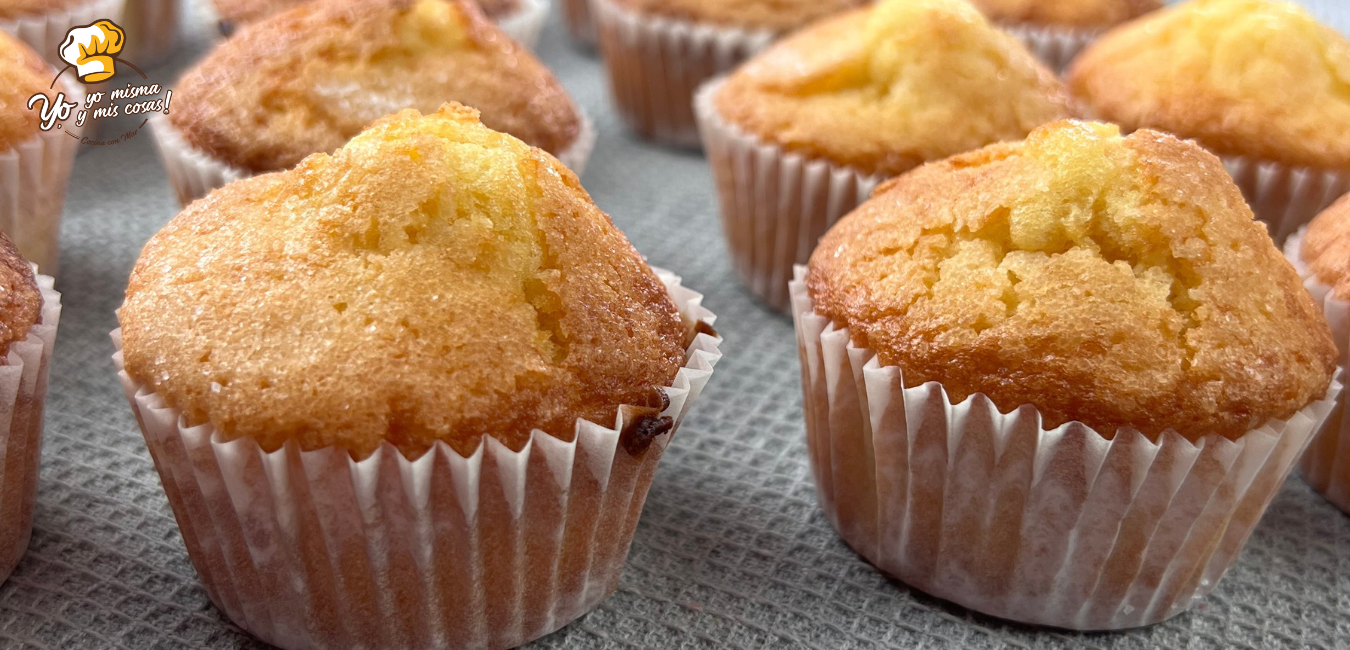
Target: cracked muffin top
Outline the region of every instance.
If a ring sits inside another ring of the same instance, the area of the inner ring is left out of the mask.
[[[792,151],[851,167],[868,174],[896,175],[924,163],[1000,141],[1023,139],[1035,126],[1071,116],[1069,96],[1063,85],[1012,37],[988,23],[974,8],[961,0],[887,0],[874,6],[822,21],[775,44],[733,73],[714,96],[716,111],[725,120],[754,135]]]
[[[1005,23],[1033,23],[1083,29],[1098,29],[1107,28],[1133,19],[1163,6],[1162,0],[970,0],[992,20]]]
[[[6,33],[0,32],[0,152],[7,151],[39,134],[40,117],[38,111],[27,108],[29,98],[38,93],[46,94],[51,100],[55,98],[57,90],[48,89],[56,73],[32,48]]]
[[[0,365],[7,365],[7,355],[10,344],[27,338],[29,329],[40,321],[44,302],[31,265],[21,255],[11,240],[0,231]]]
[[[212,0],[220,20],[231,25],[241,25],[256,21],[305,3],[311,0]],[[472,0],[489,19],[497,20],[518,11],[522,7],[521,0]]]
[[[482,126],[473,110],[452,104],[428,116],[409,110],[383,119],[332,155],[314,154],[292,170],[239,180],[192,204],[148,242],[132,274],[120,316],[126,373],[159,393],[194,425],[209,422],[227,438],[253,437],[268,451],[294,439],[305,450],[337,445],[360,459],[388,441],[413,458],[440,439],[467,456],[487,434],[518,451],[535,428],[571,441],[577,417],[612,427],[620,404],[651,405],[657,390],[669,385],[684,361],[684,325],[663,284],[564,166],[543,152]]]
[[[1154,440],[1168,428],[1193,441],[1213,432],[1233,439],[1273,418],[1286,418],[1324,395],[1335,369],[1336,351],[1326,323],[1293,269],[1274,246],[1216,157],[1191,143],[1145,129],[1123,139],[1114,125],[1064,121],[1035,130],[1025,142],[995,145],[923,167],[878,188],[873,197],[829,231],[810,260],[808,284],[817,312],[848,328],[855,343],[876,350],[883,364],[900,366],[907,386],[941,381],[954,403],[982,392],[1004,413],[1028,403],[1039,409],[1047,427],[1078,420],[1110,438],[1119,427],[1133,427]]]
[[[1350,300],[1350,196],[1345,196],[1329,207],[1312,220],[1303,236],[1299,253],[1302,260],[1314,274],[1319,282],[1334,288],[1336,297],[1342,300]]]
[[[1264,0],[1191,0],[1116,29],[1097,41],[1076,59],[1067,78],[1072,91],[1101,119],[1112,121],[1127,129],[1152,128],[1194,140],[1220,155],[1253,156],[1295,166],[1350,168],[1350,42],[1294,4]]]
[[[466,0],[325,0],[314,2],[245,27],[188,71],[175,87],[174,108],[168,118],[190,144],[217,159],[255,173],[289,168],[311,153],[332,152],[377,119],[406,107],[430,113],[451,100],[479,109],[484,124],[557,155],[575,143],[582,127],[581,115],[565,89],[530,52],[496,29]]]
[[[753,30],[766,30],[774,32],[787,32],[838,12],[870,4],[872,0],[703,0],[613,0],[617,3],[639,13],[695,22]]]

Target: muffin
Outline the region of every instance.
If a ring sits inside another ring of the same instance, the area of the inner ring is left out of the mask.
[[[1013,38],[990,25],[962,0],[887,0],[879,4],[822,21],[774,45],[722,80],[714,80],[700,90],[695,104],[704,143],[717,185],[724,228],[737,272],[755,294],[775,309],[786,310],[793,264],[804,263],[829,225],[864,200],[879,181],[924,163],[1000,141],[1022,139],[1036,126],[1072,115],[1068,94],[1062,84]]]
[[[1192,0],[1110,32],[1075,61],[1067,79],[1072,91],[1089,105],[1095,116],[1120,124],[1124,129],[1153,128],[1194,140],[1221,157],[1258,217],[1268,224],[1271,236],[1279,243],[1350,188],[1350,100],[1341,89],[1350,79],[1350,42],[1293,4],[1263,0]]]
[[[121,56],[143,68],[165,62],[180,42],[180,23],[183,18],[183,0],[125,0],[120,26],[126,31],[127,45]]]
[[[60,294],[54,291],[52,277],[37,275],[8,237],[0,232],[0,349],[5,353],[0,359],[0,421],[5,425],[0,430],[0,522],[0,583],[7,579],[26,551],[31,534],[32,518],[40,464],[44,407],[48,375],[61,309]]]
[[[31,97],[42,93],[53,106],[56,101],[83,102],[84,92],[72,75],[65,75],[52,87],[56,72],[28,46],[5,33],[0,33],[0,183],[5,189],[0,192],[0,228],[17,247],[22,256],[53,276],[58,273],[60,224],[67,181],[80,143],[67,133],[79,134],[81,130],[71,120],[41,131],[41,99],[31,111],[27,106]]]
[[[638,135],[661,143],[694,147],[700,143],[691,103],[695,91],[705,80],[727,71],[769,45],[778,36],[835,13],[867,4],[872,0],[741,0],[733,3],[716,0],[594,0],[591,6],[602,57],[608,71],[613,100],[622,117]]]
[[[1164,6],[1162,0],[971,0],[990,20],[999,24],[1015,35],[1048,66],[1057,72],[1063,71],[1080,51],[1106,30]]]
[[[237,181],[194,203],[149,241],[133,271],[119,318],[117,364],[195,566],[213,602],[241,627],[278,648],[513,647],[559,628],[589,610],[615,589],[656,463],[719,356],[709,314],[675,276],[652,271],[563,165],[542,151],[482,126],[473,110],[450,105],[424,118],[410,109],[381,120],[333,154],[315,154],[293,169]]]
[[[549,0],[472,0],[492,22],[496,23],[500,29],[527,48],[532,49],[537,45],[540,32],[549,12]],[[274,15],[305,3],[310,0],[212,0],[219,18],[221,33],[229,37],[237,27]]]
[[[845,541],[879,568],[917,588],[975,610],[1015,621],[1081,630],[1117,629],[1152,624],[1184,611],[1218,584],[1306,445],[1332,410],[1341,391],[1329,327],[1214,156],[1191,143],[1146,129],[1122,139],[1116,126],[1066,121],[1036,129],[1023,143],[999,144],[927,165],[879,187],[872,198],[832,228],[792,285],[810,453],[824,510]]]
[[[117,22],[122,19],[124,0],[0,0],[0,30],[25,42],[51,65],[59,69],[67,64],[60,58],[58,50],[70,28],[91,24],[100,19],[105,19]]]
[[[589,0],[563,0],[563,15],[565,23],[572,38],[580,44],[588,46],[594,46],[596,42],[595,27],[589,6]]]
[[[183,205],[228,182],[253,174],[290,168],[312,153],[333,151],[380,117],[406,107],[430,113],[449,100],[478,108],[487,127],[511,134],[554,155],[580,174],[595,140],[593,129],[561,84],[529,52],[496,29],[466,0],[326,0],[305,5],[246,26],[186,73],[176,86],[173,112],[151,120],[165,165]]]
[[[1344,197],[1312,220],[1307,227],[1289,238],[1285,246],[1286,256],[1304,280],[1304,284],[1324,313],[1339,351],[1339,365],[1344,370],[1350,362],[1350,197]],[[1343,409],[1331,418],[1309,447],[1300,464],[1303,475],[1313,488],[1342,510],[1350,514],[1350,432],[1345,429],[1350,420],[1343,419]],[[1342,404],[1347,397],[1342,393]]]

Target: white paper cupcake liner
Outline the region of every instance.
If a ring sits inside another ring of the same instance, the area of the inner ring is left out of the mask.
[[[157,114],[149,119],[156,146],[167,174],[181,205],[185,207],[192,202],[229,183],[253,175],[249,170],[230,165],[192,146],[172,124],[167,115]],[[556,157],[580,178],[597,141],[597,133],[591,120],[584,110],[578,108],[582,123],[580,132],[572,145]]]
[[[1100,29],[1078,29],[1029,23],[1002,24],[1000,27],[1021,41],[1027,49],[1056,74],[1063,74],[1074,58],[1105,31]]]
[[[33,509],[36,496],[41,452],[43,415],[49,370],[61,312],[60,294],[53,289],[54,279],[39,274],[36,279],[44,301],[39,323],[31,327],[26,339],[10,344],[5,365],[0,366],[0,523],[0,582],[6,580],[26,551],[31,535]]]
[[[590,12],[588,0],[563,0],[563,14],[567,28],[572,38],[583,45],[592,46],[596,45],[596,32],[594,22]]]
[[[93,0],[86,3],[74,6],[64,10],[7,20],[0,20],[0,29],[28,44],[45,60],[59,70],[67,65],[60,57],[58,49],[70,27],[90,24],[100,19],[108,19],[118,22],[122,20],[124,0]]]
[[[800,352],[809,453],[822,507],[845,541],[878,568],[925,592],[984,613],[1016,621],[1079,630],[1119,629],[1152,624],[1184,611],[1213,589],[1234,560],[1311,437],[1335,406],[1343,387],[1334,380],[1327,394],[1286,421],[1271,421],[1233,441],[1213,433],[1194,443],[1168,430],[1154,443],[1136,431],[1121,429],[1111,440],[1077,422],[1042,431],[1040,412],[1026,404],[1004,415],[982,394],[953,405],[941,385],[933,382],[905,389],[901,368],[881,365],[873,351],[852,346],[848,332],[817,313],[805,285],[805,268],[800,266],[792,286],[793,311]]]
[[[547,19],[550,7],[548,0],[521,0],[521,7],[516,12],[499,17],[496,22],[497,26],[515,40],[531,50],[536,48],[543,26]]]
[[[870,196],[875,187],[886,178],[790,152],[747,133],[720,117],[713,100],[724,79],[719,78],[705,84],[699,91],[694,102],[703,145],[716,182],[726,242],[737,273],[754,294],[776,310],[786,312],[789,306],[788,282],[793,278],[793,265],[806,263],[818,242],[832,224]]]
[[[1350,394],[1342,394],[1342,408],[1329,419],[1323,431],[1314,439],[1300,462],[1300,468],[1305,479],[1314,489],[1343,511],[1350,513],[1350,418],[1344,418],[1344,403],[1350,399]],[[1336,297],[1331,286],[1321,283],[1302,260],[1301,249],[1304,229],[1301,229],[1286,240],[1284,254],[1304,280],[1304,284],[1324,313],[1339,351],[1339,364],[1342,369],[1350,368],[1350,301],[1341,300]]]
[[[1350,189],[1350,170],[1338,170],[1288,166],[1283,164],[1250,157],[1232,156],[1221,156],[1226,169],[1240,189],[1258,219],[1266,223],[1272,239],[1280,246],[1287,238]]]
[[[65,192],[84,129],[75,126],[73,118],[49,131],[37,135],[0,154],[0,228],[13,242],[25,259],[35,264],[54,277],[59,274],[60,228]],[[57,87],[66,93],[66,100],[82,104],[85,94],[80,84],[63,80]]]
[[[621,406],[613,429],[578,419],[573,443],[537,431],[519,453],[488,437],[468,459],[440,442],[417,460],[409,460],[389,443],[361,462],[334,448],[303,452],[291,442],[277,452],[263,452],[252,438],[225,441],[208,425],[187,428],[181,415],[122,371],[120,330],[113,333],[119,375],[152,455],[194,565],[212,601],[239,626],[283,650],[381,648],[508,648],[550,633],[593,608],[616,588],[657,462],[685,413],[701,392],[720,356],[719,338],[698,332],[686,351],[686,363],[665,391],[670,403],[660,414],[673,420],[671,430],[652,439],[633,432],[635,422],[656,416],[653,408]],[[701,295],[680,286],[679,277],[657,270],[688,325],[713,322],[714,316],[701,306]]]
[[[695,92],[704,81],[728,71],[772,43],[777,35],[767,30],[754,31],[682,21],[636,13],[608,0],[591,0],[590,9],[595,22],[601,52],[608,70],[613,99],[618,110],[632,129],[645,138],[672,145],[697,147],[700,141],[692,104]]]
[[[120,56],[144,69],[164,62],[177,46],[179,39],[182,7],[180,0],[125,0],[122,19],[119,23],[127,33],[127,48]]]

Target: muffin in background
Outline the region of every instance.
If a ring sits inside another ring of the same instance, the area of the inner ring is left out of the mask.
[[[827,228],[863,200],[880,181],[920,165],[995,142],[1023,139],[1034,127],[1073,115],[1067,89],[1013,37],[989,24],[974,8],[960,0],[889,0],[824,20],[773,45],[725,78],[712,81],[700,90],[695,105],[704,144],[717,184],[724,229],[737,272],[755,294],[777,310],[786,310],[793,264],[804,263]]]
[[[720,0],[593,0],[590,7],[615,106],[633,131],[644,138],[670,145],[696,147],[700,141],[692,106],[694,92],[704,81],[727,71],[769,45],[776,37],[833,14],[868,4],[872,0],[741,0],[733,3]]]
[[[124,0],[0,0],[0,30],[26,43],[46,61],[58,70],[68,65],[60,58],[59,49],[68,32],[72,27],[88,25],[104,18],[118,23],[122,19]]]
[[[596,42],[595,26],[589,5],[589,0],[563,0],[563,15],[565,23],[573,40],[585,46],[594,46]]]
[[[426,117],[409,110],[383,119],[333,154],[315,154],[293,169],[234,182],[190,206],[148,242],[129,280],[115,359],[196,569],[212,601],[241,627],[279,648],[514,647],[568,624],[615,590],[657,461],[719,357],[710,312],[673,275],[652,271],[566,168],[544,152],[482,126],[473,110],[451,105]]]
[[[14,244],[24,258],[36,264],[47,274],[56,276],[59,270],[60,248],[60,226],[67,183],[80,142],[68,134],[82,132],[71,119],[47,131],[42,131],[38,103],[32,111],[27,106],[29,99],[40,92],[54,103],[62,93],[66,102],[83,102],[85,92],[69,73],[51,87],[56,73],[37,53],[24,43],[6,34],[0,34],[0,228]]]
[[[484,14],[509,36],[529,49],[533,49],[537,44],[540,33],[549,13],[549,0],[470,0],[481,9]],[[220,23],[219,27],[222,34],[228,36],[241,26],[257,21],[306,3],[312,0],[212,0]]]
[[[61,311],[60,294],[53,290],[53,278],[36,274],[33,266],[23,258],[8,237],[0,232],[0,522],[0,582],[6,580],[26,551],[31,537],[33,511],[37,489],[41,454],[44,408],[50,365]]]
[[[1162,0],[971,0],[988,18],[1016,36],[1049,67],[1057,73],[1064,71],[1080,51],[1108,29],[1137,18],[1164,5]]]
[[[880,187],[872,198],[833,227],[792,286],[810,456],[823,509],[846,542],[882,570],[921,590],[981,612],[1012,620],[1075,630],[1121,629],[1155,623],[1185,611],[1217,585],[1341,392],[1334,345],[1324,319],[1214,156],[1188,141],[1145,129],[1123,139],[1114,125],[1062,121],[1036,130],[1023,143],[999,144],[919,168]]]
[[[174,111],[152,119],[154,134],[171,180],[183,205],[230,181],[257,173],[288,169],[313,152],[331,153],[378,118],[406,107],[430,113],[446,102],[455,101],[478,108],[487,127],[506,132],[553,154],[580,174],[595,142],[595,134],[588,120],[562,86],[532,54],[488,22],[468,0],[322,0],[250,24],[190,69],[175,86]]]
[[[125,30],[127,38],[126,48],[120,56],[144,68],[165,62],[178,46],[181,36],[181,22],[184,17],[183,6],[184,0],[125,0],[122,19],[118,24]]]
[[[1189,0],[1112,31],[1082,53],[1071,67],[1067,83],[1097,117],[1114,122],[1126,129],[1151,128],[1192,139],[1221,157],[1257,216],[1269,226],[1270,235],[1278,244],[1350,188],[1350,99],[1342,89],[1350,80],[1350,42],[1294,4],[1269,0]]]

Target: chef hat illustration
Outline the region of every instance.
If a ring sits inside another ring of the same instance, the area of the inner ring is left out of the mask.
[[[86,26],[78,26],[69,30],[59,50],[60,58],[68,64],[75,67],[80,81],[87,83],[95,83],[111,77],[115,74],[115,55],[122,50],[125,40],[123,29],[111,21],[103,19]]]

